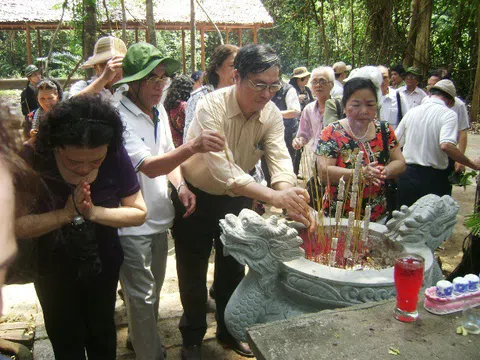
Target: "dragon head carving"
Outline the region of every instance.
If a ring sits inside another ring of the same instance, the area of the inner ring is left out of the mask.
[[[224,220],[220,220],[220,226],[222,230],[221,240],[224,246],[224,251],[225,255],[232,255],[239,263],[248,265],[250,269],[258,272],[263,275],[273,274],[276,273],[277,267],[279,261],[289,261],[305,255],[300,246],[303,242],[295,229],[289,227],[284,219],[280,219],[276,216],[272,216],[268,219],[264,219],[254,211],[247,209],[243,209],[240,213],[238,217],[232,214],[227,214]]]
[[[393,217],[386,225],[388,229],[387,236],[394,241],[401,241],[411,243],[424,243],[433,251],[444,241],[452,235],[453,228],[457,220],[456,216],[459,210],[458,204],[448,195],[441,197],[433,194],[429,194],[421,198],[409,207],[403,205],[399,211],[393,211]]]

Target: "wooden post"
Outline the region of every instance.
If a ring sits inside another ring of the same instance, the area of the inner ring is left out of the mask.
[[[242,45],[242,29],[238,29],[239,46],[241,49]]]
[[[27,58],[28,64],[32,64],[32,57],[31,44],[30,27],[28,23],[26,23],[26,29],[27,53]]]
[[[182,56],[183,70],[183,74],[186,74],[186,54],[185,37],[185,30],[182,30]]]
[[[135,42],[138,43],[139,41],[139,34],[138,27],[135,27]]]
[[[195,0],[190,0],[190,9],[191,11],[190,16],[191,14],[190,23],[190,36],[191,58],[191,68],[192,72],[196,71],[196,48],[195,37],[196,33],[195,18]]]
[[[38,51],[38,56],[41,57],[42,57],[42,52],[43,54],[41,39],[40,33],[40,29],[38,28],[37,28],[37,35]]]
[[[201,67],[202,71],[205,71],[205,41],[204,36],[205,38],[205,32],[203,28],[200,29],[201,35]]]
[[[253,30],[253,43],[256,44],[258,43],[257,33],[258,29],[258,25],[255,24]]]
[[[225,29],[226,35],[225,43],[228,44],[229,44],[229,29],[227,28]]]

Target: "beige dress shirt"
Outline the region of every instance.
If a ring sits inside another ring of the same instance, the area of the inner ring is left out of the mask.
[[[226,137],[226,150],[215,153],[195,154],[182,164],[182,171],[185,179],[194,186],[212,195],[226,195],[235,196],[232,189],[246,185],[255,181],[249,174],[261,156],[265,156],[271,176],[271,183],[286,182],[295,186],[296,181],[291,160],[284,139],[284,128],[282,116],[273,102],[267,103],[263,110],[253,115],[248,119],[244,117],[236,99],[234,85],[208,94],[198,103],[195,117],[187,133],[187,141],[199,135],[202,130],[213,130],[218,131]]]

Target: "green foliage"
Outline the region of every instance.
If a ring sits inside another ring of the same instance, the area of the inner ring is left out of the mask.
[[[67,77],[70,73],[75,67],[78,62],[82,57],[78,55],[74,55],[69,52],[53,52],[49,64],[49,77]],[[44,66],[47,59],[47,57],[41,57],[36,59],[36,60]]]
[[[465,225],[471,232],[474,236],[480,236],[480,217],[479,213],[475,213],[473,214],[467,215],[465,218]]]

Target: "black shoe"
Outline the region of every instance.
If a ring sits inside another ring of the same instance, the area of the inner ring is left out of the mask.
[[[180,355],[182,360],[200,360],[202,359],[201,352],[201,345],[192,345],[186,346],[188,345],[183,345],[181,349]]]
[[[255,357],[249,346],[246,342],[244,342],[237,340],[232,337],[229,337],[225,339],[224,338],[216,337],[219,344],[223,346],[224,348],[233,350],[235,352],[240,355],[244,357],[251,358]]]

